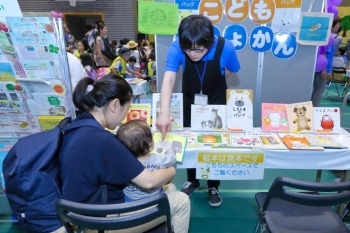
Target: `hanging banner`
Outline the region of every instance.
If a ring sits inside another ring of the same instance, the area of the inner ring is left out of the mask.
[[[178,4],[162,2],[149,1],[145,1],[139,0],[138,3],[138,29],[141,33],[152,34],[173,35],[177,33],[179,16],[178,15]]]
[[[300,16],[299,29],[297,32],[297,41],[299,44],[306,45],[323,46],[328,44],[329,38],[331,33],[331,29],[333,20],[333,14],[327,13],[320,13],[302,12]]]
[[[263,179],[265,166],[265,157],[263,152],[255,151],[199,151],[197,154],[196,179],[215,180],[256,180]]]

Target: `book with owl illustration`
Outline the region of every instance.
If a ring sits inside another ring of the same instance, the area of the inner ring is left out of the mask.
[[[290,133],[313,133],[314,131],[314,113],[313,106],[311,101],[306,101],[308,102],[301,102],[297,103],[289,104],[286,105],[287,115]]]
[[[172,96],[170,104],[170,116],[172,125],[171,130],[183,130],[183,94],[181,93],[173,93]],[[160,93],[153,93],[152,100],[152,116],[153,120],[152,129],[156,131],[156,120],[159,116],[160,110]]]
[[[304,137],[308,140],[312,147],[313,146],[318,146],[323,147],[327,149],[339,149],[346,148],[336,140],[333,136],[334,135],[321,135],[309,134],[305,134]]]
[[[288,149],[293,150],[324,150],[324,148],[320,146],[312,146],[309,141],[305,138],[303,134],[291,134],[293,133],[288,134],[282,133],[278,133],[278,135]]]
[[[262,110],[261,120],[262,118],[261,127],[263,132],[289,132],[288,119],[287,117],[286,104],[270,103],[262,103],[261,112]]]
[[[340,111],[339,107],[314,107],[314,129],[316,133],[325,134],[340,134],[341,130],[340,123]]]
[[[131,104],[130,107],[129,111],[124,120],[123,119],[123,123],[136,119],[144,120],[145,121],[150,125],[151,123],[150,116],[151,112],[151,108],[150,104]]]
[[[196,131],[226,131],[226,105],[208,105],[204,106],[200,105],[191,105],[191,130]]]
[[[158,153],[167,154],[168,149],[169,150],[174,150],[176,153],[176,160],[181,163],[183,160],[186,148],[187,141],[187,137],[185,137],[170,133],[167,133],[164,140],[162,140],[162,135],[160,132],[156,132],[153,134],[154,146],[154,147],[151,153]]]
[[[226,104],[227,108],[226,112],[227,122],[227,132],[253,132],[253,91],[250,89],[226,89]]]

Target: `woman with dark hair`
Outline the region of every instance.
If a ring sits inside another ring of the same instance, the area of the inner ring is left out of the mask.
[[[182,64],[183,75],[182,84],[182,88],[184,104],[184,127],[191,127],[191,104],[199,104],[199,98],[206,100],[206,104],[226,104],[226,88],[227,90],[226,78],[233,72],[239,72],[240,65],[232,42],[228,41],[221,37],[214,36],[214,28],[208,17],[197,15],[192,15],[183,19],[180,24],[178,31],[179,39],[170,46],[167,56],[163,81],[161,91],[161,112],[156,122],[157,130],[158,128],[165,138],[166,132],[170,130],[171,126],[170,111],[170,101],[178,69]],[[200,186],[199,181],[196,177],[196,169],[187,169],[187,180],[181,190],[190,196]],[[222,198],[218,191],[220,181],[208,180],[209,205],[214,206],[220,206],[222,202]]]
[[[143,166],[127,148],[117,139],[116,135],[104,129],[114,129],[122,122],[129,110],[133,93],[129,84],[122,78],[118,76],[108,75],[99,80],[95,81],[89,78],[82,79],[77,85],[73,93],[73,101],[76,107],[81,113],[75,121],[86,119],[96,120],[97,126],[85,126],[77,129],[65,135],[63,141],[60,151],[59,157],[61,168],[62,190],[62,198],[73,202],[84,203],[98,190],[101,185],[106,185],[107,189],[107,204],[113,204],[124,203],[124,196],[123,192],[124,184],[131,181],[140,187],[148,189],[161,187],[169,181],[175,174],[175,169],[173,166],[151,172]],[[175,232],[184,233],[188,231],[190,212],[190,205],[188,197],[184,194],[178,191],[167,193],[171,210],[172,222]],[[98,197],[93,204],[101,204],[101,197]]]
[[[86,73],[90,78],[95,79],[97,78],[97,69],[94,63],[92,56],[93,55],[88,53],[84,53],[80,55],[81,62],[86,72]]]
[[[104,53],[108,49],[105,42],[104,41],[107,36],[108,31],[106,25],[102,23],[99,23],[97,26],[96,39],[95,44],[96,42],[94,54],[97,56],[97,66],[100,67],[107,67],[111,65],[112,60],[105,56]]]

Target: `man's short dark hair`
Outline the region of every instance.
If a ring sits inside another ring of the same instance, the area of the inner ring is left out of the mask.
[[[130,56],[128,61],[131,62],[135,62],[135,64],[137,60],[135,56]]]
[[[120,39],[120,45],[125,45],[131,40],[128,38],[122,38],[124,39]]]
[[[190,16],[183,18],[178,29],[179,43],[182,49],[190,49],[195,46],[203,46],[208,49],[213,45],[214,41],[214,30],[213,26],[208,17],[200,15],[190,15]]]

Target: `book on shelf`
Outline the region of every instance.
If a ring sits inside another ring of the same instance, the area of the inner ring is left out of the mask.
[[[49,130],[54,128],[66,117],[62,116],[38,116],[37,118],[40,126],[43,131]]]
[[[338,107],[314,107],[314,127],[315,133],[326,134],[340,134],[341,130],[340,123],[340,108]]]
[[[150,125],[151,125],[151,116],[150,118],[151,110],[151,105],[149,104],[131,104],[130,107],[129,111],[125,118],[122,122],[123,123],[133,120],[137,119],[145,121]]]
[[[286,105],[287,115],[290,133],[313,133],[314,131],[314,114],[313,106],[311,101],[306,101],[308,102],[301,102],[297,103],[289,104]]]
[[[305,138],[303,134],[292,134],[278,133],[279,136],[288,149],[293,150],[324,150],[324,147],[318,146],[312,146],[309,141]]]
[[[191,130],[198,131],[226,131],[226,105],[208,105],[204,106],[200,105],[191,105]]]
[[[289,132],[288,118],[287,117],[286,104],[270,103],[262,103],[261,110],[262,114],[261,115],[262,122],[261,123],[261,127],[263,132]]]
[[[335,135],[321,135],[309,134],[305,134],[304,137],[308,140],[312,147],[313,146],[318,146],[323,147],[327,149],[340,149],[347,148],[338,142],[334,136]]]
[[[170,106],[170,115],[171,123],[172,125],[171,130],[183,130],[183,94],[181,93],[173,93],[171,97]],[[152,128],[154,130],[156,130],[156,120],[159,116],[160,112],[160,93],[153,93],[152,98],[152,117],[153,121]]]
[[[187,141],[187,137],[185,137],[170,133],[167,133],[164,140],[162,140],[162,134],[159,132],[154,132],[153,137],[154,143],[154,147],[151,153],[161,153],[165,154],[167,150],[174,150],[176,153],[176,157],[178,162],[182,163],[184,156],[186,148]]]
[[[249,132],[253,131],[253,90],[249,89],[226,89],[226,103],[227,111],[226,109],[227,127],[227,132]]]

